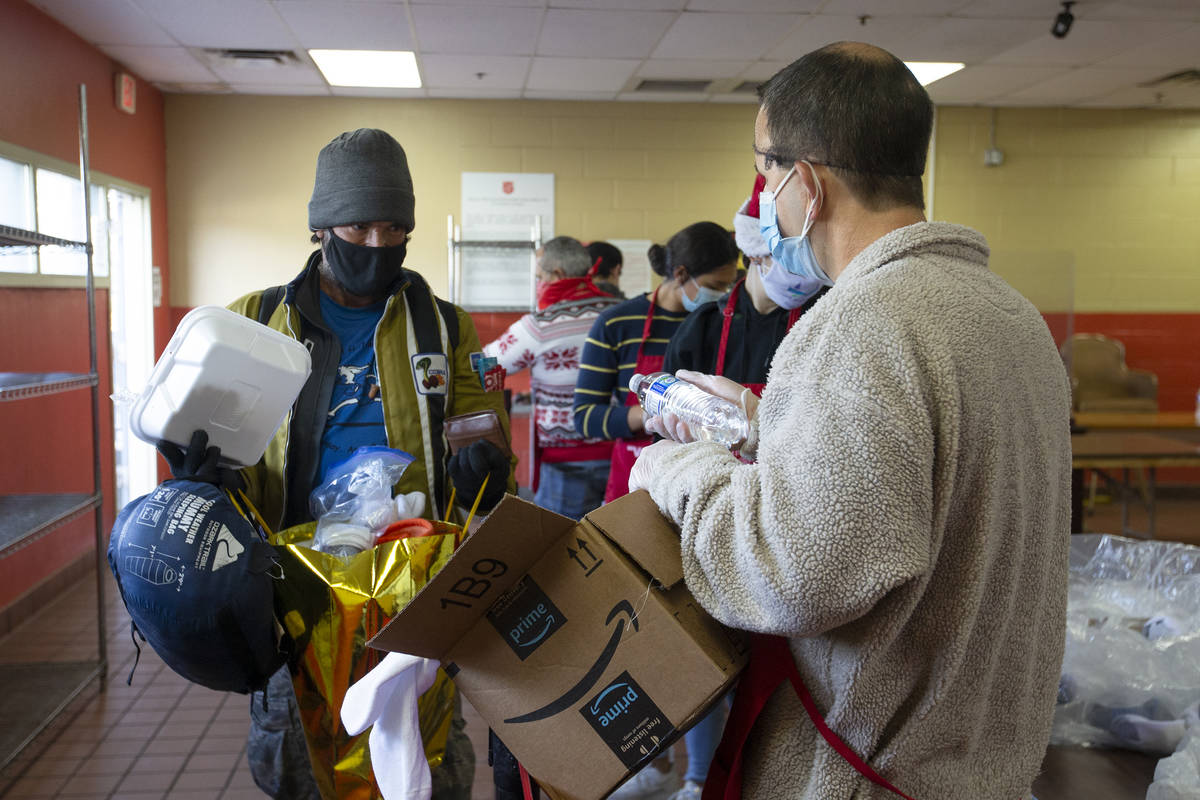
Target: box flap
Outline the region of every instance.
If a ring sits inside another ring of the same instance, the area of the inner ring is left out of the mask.
[[[532,567],[554,541],[575,527],[575,522],[511,495],[507,495],[474,533],[467,538],[443,569],[435,575],[407,606],[367,643],[377,649],[407,653],[439,660],[493,603]]]
[[[682,558],[678,531],[672,522],[664,516],[646,491],[638,490],[603,506],[587,515],[586,519],[627,554],[664,587],[670,587],[683,579]]]

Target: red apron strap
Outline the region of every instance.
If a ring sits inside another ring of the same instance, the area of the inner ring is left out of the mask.
[[[825,722],[799,674],[786,638],[752,633],[749,665],[740,680],[728,722],[706,779],[702,800],[740,800],[741,793],[744,747],[754,724],[770,696],[784,680],[790,681],[810,718],[827,743],[861,774],[873,783],[907,800],[913,800],[879,775],[833,732]]]
[[[722,328],[714,372],[718,376],[723,376],[728,339],[735,308],[740,290],[745,280],[743,277],[733,286],[728,300],[723,310],[723,317]]]
[[[804,312],[804,307],[791,309],[788,316],[787,331],[791,329]]]

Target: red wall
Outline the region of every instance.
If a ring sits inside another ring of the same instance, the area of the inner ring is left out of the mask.
[[[114,107],[114,74],[119,68],[116,62],[22,0],[0,0],[0,140],[75,164],[78,160],[78,83],[87,84],[91,169],[150,188],[153,263],[162,268],[165,297],[168,283],[164,120],[162,93],[139,79],[136,115],[127,115]],[[0,404],[0,440],[6,456],[0,460],[0,493],[91,491],[91,433],[89,392],[82,391]],[[85,297],[81,289],[1,288],[0,297],[0,371],[87,371],[88,353]],[[57,530],[0,561],[0,605],[2,609],[92,547],[91,515]],[[97,317],[101,332],[100,352],[103,485],[106,530],[113,522],[113,459],[111,418],[107,291],[98,292]],[[156,352],[171,330],[168,307],[155,308]]]

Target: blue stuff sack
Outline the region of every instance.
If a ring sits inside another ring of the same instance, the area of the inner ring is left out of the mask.
[[[185,679],[214,690],[247,693],[264,688],[271,674],[284,663],[273,612],[273,571],[278,572],[273,551],[217,485],[186,480],[170,480],[127,505],[118,515],[106,553],[123,601],[136,629],[168,666]]]

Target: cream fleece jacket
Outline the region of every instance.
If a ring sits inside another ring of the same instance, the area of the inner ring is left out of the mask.
[[[866,248],[780,344],[758,412],[760,435],[757,464],[742,464],[712,442],[683,445],[664,457],[649,489],[660,508],[680,526],[686,584],[705,608],[727,626],[789,637],[797,667],[832,729],[879,773],[916,800],[1014,800],[1027,794],[1047,744],[1064,644],[1070,497],[1069,385],[1063,364],[1039,311],[987,268],[988,248],[981,234],[946,223],[921,223],[893,231]],[[869,783],[822,740],[789,686],[775,692],[749,741],[744,798],[875,799],[895,796]]]

